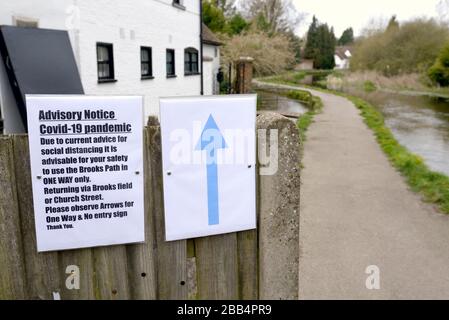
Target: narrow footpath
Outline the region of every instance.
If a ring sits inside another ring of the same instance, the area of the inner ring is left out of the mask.
[[[308,131],[304,151],[301,194],[300,229],[300,281],[299,286],[301,299],[449,299],[449,217],[440,213],[432,206],[422,202],[419,195],[410,191],[404,179],[392,166],[378,145],[372,132],[365,124],[356,107],[347,99],[333,95],[305,89],[322,98],[324,105],[323,112],[316,116]],[[380,273],[380,290],[367,290],[366,281],[369,275],[365,273],[368,266],[378,266]]]

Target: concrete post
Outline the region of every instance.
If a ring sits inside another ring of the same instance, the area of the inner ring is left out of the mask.
[[[250,57],[241,57],[236,63],[236,93],[241,94],[251,93],[251,86],[253,75],[253,61],[255,60]]]
[[[263,300],[297,300],[299,295],[298,289],[299,257],[299,219],[300,189],[300,143],[299,132],[294,122],[276,113],[264,113],[257,118],[257,130],[266,130],[267,139],[261,138],[259,133],[259,152],[272,153],[270,148],[278,148],[278,171],[271,175],[260,175],[258,195],[259,213],[259,298]],[[269,138],[271,130],[277,130],[278,135],[277,144]],[[262,164],[259,171],[262,172]]]

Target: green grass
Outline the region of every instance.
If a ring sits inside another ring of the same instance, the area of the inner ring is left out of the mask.
[[[304,114],[300,116],[297,122],[297,128],[298,126],[302,146],[307,137],[306,136],[307,131],[312,122],[315,115],[321,112],[323,104],[320,98],[312,95],[309,91],[301,90],[290,90],[285,94],[288,98],[296,100],[305,104],[309,107],[309,111]]]
[[[361,114],[369,128],[372,129],[380,146],[387,156],[396,169],[397,168],[406,179],[408,183],[413,190],[422,194],[426,202],[437,204],[443,212],[449,214],[449,177],[431,170],[427,167],[422,158],[412,153],[403,146],[396,140],[391,132],[385,125],[383,115],[371,105],[365,101],[359,98],[350,96],[345,96],[354,103],[357,108],[361,110]]]
[[[362,117],[369,128],[374,132],[377,142],[392,164],[405,178],[412,190],[421,194],[426,202],[436,204],[442,212],[449,214],[449,177],[443,174],[433,171],[427,166],[422,158],[412,153],[398,142],[388,127],[386,127],[383,115],[373,106],[362,99],[339,92],[313,87],[309,87],[316,90],[333,94],[345,97],[351,101],[360,111]],[[311,123],[316,111],[310,111],[298,120],[298,126],[304,138],[307,130]],[[276,82],[269,80],[270,82],[295,85],[284,80],[275,79]]]
[[[330,70],[305,70],[301,71],[294,71],[275,76],[269,77],[262,80],[267,81],[274,83],[278,83],[283,82],[285,83],[301,85],[304,81],[307,76],[313,76],[316,82],[326,82],[327,76],[331,74],[341,77],[342,75],[341,73],[336,71]]]
[[[367,80],[369,81],[365,81],[363,87],[364,87],[364,91],[368,93],[370,93],[376,91],[377,89],[376,85],[371,81]]]

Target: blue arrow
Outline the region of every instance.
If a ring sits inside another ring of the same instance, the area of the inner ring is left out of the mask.
[[[223,136],[220,131],[212,115],[210,115],[204,127],[197,145],[195,149],[198,150],[206,150],[207,172],[208,205],[208,213],[209,225],[219,225],[219,208],[218,185],[217,151],[219,149],[225,149],[227,146]]]

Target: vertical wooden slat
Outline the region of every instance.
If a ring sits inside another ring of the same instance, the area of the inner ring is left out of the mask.
[[[61,285],[61,300],[91,300],[95,299],[94,277],[93,258],[92,249],[79,249],[75,250],[59,252],[59,274]],[[79,289],[69,289],[66,285],[66,281],[70,274],[66,273],[67,267],[76,265],[79,269],[79,279],[80,285]]]
[[[157,272],[157,298],[162,300],[167,299],[171,299],[175,300],[188,298],[187,277],[187,246],[186,241],[165,242],[165,238],[164,213],[163,198],[161,141],[160,130],[160,126],[148,126],[148,132],[150,155],[149,161],[150,169],[151,188],[152,190],[150,199],[149,199],[155,223],[155,243],[157,254],[157,260],[156,264]]]
[[[197,267],[198,289],[198,299],[227,300],[235,300],[239,298],[239,291],[237,240],[237,234],[233,233],[218,236],[196,239],[195,243]]]
[[[137,300],[154,300],[157,296],[157,276],[155,266],[155,235],[154,220],[152,214],[152,210],[150,201],[151,195],[154,191],[151,185],[151,181],[149,160],[150,156],[149,139],[149,131],[145,128],[144,137],[144,162],[145,180],[144,184],[145,188],[145,243],[141,244],[129,245],[127,249],[129,272],[129,278],[131,294],[131,298]]]
[[[238,261],[239,283],[239,299],[246,300],[258,300],[258,243],[257,230],[250,230],[252,231],[241,232],[237,234],[238,250]]]
[[[98,300],[125,300],[130,299],[130,292],[128,278],[126,247],[122,245],[120,246],[113,246],[97,248],[93,249],[94,273],[93,279],[94,283],[95,298]]]
[[[0,299],[25,299],[27,297],[23,251],[20,226],[19,208],[17,198],[16,179],[14,169],[13,146],[13,142],[11,137],[0,137],[0,184],[1,188],[0,193],[0,263],[1,267],[0,274]]]
[[[58,270],[58,255],[56,252],[48,253],[38,253],[37,249],[32,188],[32,180],[30,168],[30,162],[28,140],[27,136],[23,135],[17,135],[13,137],[14,149],[15,174],[18,188],[20,189],[18,193],[18,201],[20,216],[22,234],[22,238],[24,246],[25,267],[28,296],[32,299],[39,299],[52,300],[54,292],[59,293],[61,288]]]

